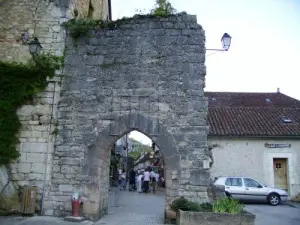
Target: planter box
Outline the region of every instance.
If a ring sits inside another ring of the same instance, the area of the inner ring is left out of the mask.
[[[179,210],[177,213],[176,224],[179,225],[233,225],[254,225],[255,223],[255,215],[246,212],[241,214],[216,213],[210,212],[197,212],[183,211]]]

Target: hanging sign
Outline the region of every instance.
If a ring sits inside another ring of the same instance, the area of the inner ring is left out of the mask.
[[[291,144],[271,144],[265,143],[265,147],[268,148],[290,148],[291,146]]]

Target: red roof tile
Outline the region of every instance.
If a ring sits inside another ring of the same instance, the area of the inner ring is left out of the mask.
[[[206,92],[205,96],[209,98],[208,124],[210,128],[209,136],[300,136],[300,101],[280,93],[246,93],[214,92]],[[287,123],[282,120],[282,116],[291,119],[291,123]],[[265,100],[266,98],[271,100]]]
[[[300,101],[296,99],[290,97],[281,93],[257,93],[235,92],[205,92],[205,96],[208,97],[210,107],[267,107],[290,108],[300,108]]]

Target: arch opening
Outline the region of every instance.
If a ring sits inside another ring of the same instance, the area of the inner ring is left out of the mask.
[[[89,147],[86,153],[84,165],[84,172],[90,179],[85,183],[83,188],[85,196],[87,200],[84,204],[84,215],[91,220],[97,220],[108,213],[108,209],[109,201],[108,197],[112,182],[110,179],[111,170],[111,153],[115,143],[123,137],[134,131],[138,132],[146,136],[157,146],[161,153],[163,158],[163,162],[165,186],[165,195],[164,204],[166,208],[174,197],[174,193],[178,190],[179,183],[178,180],[180,164],[180,156],[178,152],[172,135],[163,127],[158,123],[154,123],[152,119],[139,114],[134,115],[130,114],[119,118],[104,128],[98,127],[94,129],[101,132],[96,132],[96,139],[94,143],[89,145]]]
[[[163,157],[159,148],[154,144],[152,140],[145,135],[135,130],[134,130],[124,135],[116,141],[111,151],[110,168],[109,175],[110,179],[108,199],[108,215],[103,218],[104,221],[111,222],[120,222],[133,220],[136,222],[141,222],[145,220],[143,215],[147,214],[147,222],[154,224],[164,224],[165,194],[165,176],[163,162]],[[122,221],[119,221],[118,217],[122,217]],[[132,214],[135,214],[134,220]],[[149,211],[149,204],[151,207]]]

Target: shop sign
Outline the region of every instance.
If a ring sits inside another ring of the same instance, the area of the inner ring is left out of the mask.
[[[290,148],[291,146],[291,144],[271,144],[265,143],[265,147],[268,148]]]

